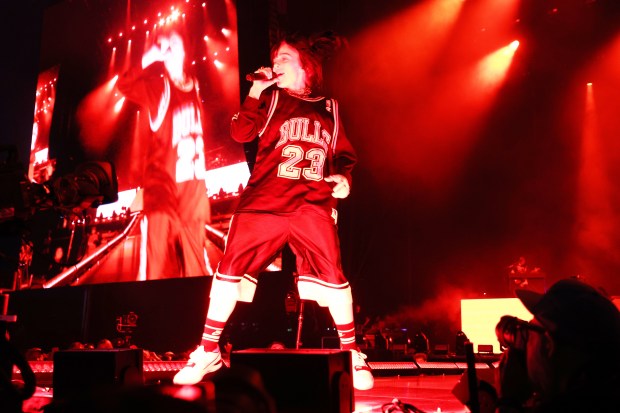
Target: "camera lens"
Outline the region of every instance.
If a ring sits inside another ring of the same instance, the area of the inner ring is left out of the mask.
[[[137,323],[138,317],[135,313],[131,312],[127,315],[127,324],[134,325]]]
[[[496,335],[502,349],[511,348],[524,351],[526,347],[528,331],[528,324],[526,321],[510,316],[502,316],[496,327]]]

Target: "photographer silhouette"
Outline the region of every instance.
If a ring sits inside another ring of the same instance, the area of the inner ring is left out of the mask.
[[[21,413],[22,409],[23,401],[28,399],[34,394],[36,386],[36,378],[28,362],[23,356],[9,341],[8,324],[17,321],[17,316],[7,315],[8,303],[9,296],[5,293],[1,294],[2,314],[0,314],[0,410],[4,413]],[[17,367],[21,373],[23,384],[20,385],[12,381],[13,366]]]
[[[505,315],[496,326],[496,333],[501,346],[506,349],[501,358],[496,382],[499,392],[497,413],[516,412],[616,412],[620,403],[620,353],[620,313],[609,298],[602,292],[576,279],[567,279],[556,282],[544,295],[528,290],[517,290],[516,294],[525,306],[535,317],[529,322]]]

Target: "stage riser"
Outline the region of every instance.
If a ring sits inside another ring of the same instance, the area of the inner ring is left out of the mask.
[[[462,375],[467,369],[466,365],[457,364],[453,362],[436,362],[431,366],[419,365],[412,362],[368,362],[369,365],[372,369],[374,377],[414,376],[452,375]],[[486,370],[495,368],[492,363],[481,363],[475,367],[478,371],[482,369]]]
[[[203,328],[212,277],[189,277],[147,281],[112,283],[44,289],[18,290],[10,293],[8,314],[17,315],[17,322],[10,326],[11,343],[23,353],[30,349],[37,348],[48,354],[53,349],[69,350],[74,342],[96,344],[103,339],[111,340],[131,338],[131,344],[150,351],[161,353],[167,352],[180,353],[194,348]],[[138,318],[135,327],[119,332],[119,318],[134,312]]]

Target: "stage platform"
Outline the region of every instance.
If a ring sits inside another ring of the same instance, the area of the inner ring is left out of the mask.
[[[467,367],[466,362],[460,361],[369,361],[369,365],[373,371],[374,378],[421,376],[460,375],[466,371]],[[185,365],[186,361],[144,361],[143,366],[145,383],[149,384],[170,381],[176,372]],[[31,361],[29,363],[37,379],[37,386],[53,388],[53,377],[54,365],[53,361]],[[492,369],[496,367],[497,362],[476,362],[476,370]],[[21,380],[21,375],[18,369],[13,368],[13,380]]]
[[[373,389],[365,391],[354,391],[355,407],[353,413],[366,413],[383,412],[382,406],[392,403],[396,399],[403,403],[411,404],[423,412],[432,413],[465,413],[470,411],[452,394],[452,389],[460,381],[461,375],[421,375],[415,376],[388,376],[375,378],[375,384]],[[38,387],[35,395],[24,403],[24,413],[37,413],[43,411],[46,405],[53,401],[53,388]]]
[[[375,377],[375,385],[373,389],[365,391],[354,390],[354,412],[383,412],[384,406],[396,401],[414,406],[424,412],[465,412],[469,410],[453,395],[453,390],[467,369],[466,363],[456,360],[444,361],[393,361],[383,362],[379,361],[369,362]],[[24,413],[31,413],[44,411],[46,405],[54,401],[54,363],[50,361],[34,361],[29,363],[33,370],[37,379],[37,389],[35,395],[24,403]],[[172,376],[185,365],[185,361],[143,361],[144,387],[153,388],[171,386]],[[478,377],[487,377],[496,366],[490,362],[476,362],[476,370],[479,372],[486,371]],[[19,370],[14,369],[13,379],[19,381],[21,377]],[[291,377],[289,381],[296,381],[295,377]],[[230,360],[226,361],[230,366]]]

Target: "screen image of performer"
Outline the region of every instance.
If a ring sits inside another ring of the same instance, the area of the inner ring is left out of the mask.
[[[148,111],[151,136],[148,143],[146,164],[143,180],[143,211],[140,279],[155,279],[186,276],[198,276],[212,274],[205,249],[206,237],[205,224],[210,220],[210,208],[205,179],[206,171],[203,134],[202,109],[198,83],[186,67],[186,51],[182,29],[173,26],[163,28],[153,34],[155,42],[142,56],[141,66],[130,69],[119,78],[116,86],[127,99],[136,103]]]
[[[221,334],[238,301],[252,302],[259,275],[287,243],[295,254],[298,276],[297,287],[301,299],[316,301],[321,307],[327,307],[339,334],[341,350],[351,352],[353,385],[358,391],[373,388],[374,379],[364,355],[357,350],[351,286],[342,271],[336,209],[338,200],[349,196],[352,170],[357,160],[356,154],[345,133],[339,114],[337,101],[322,96],[323,62],[337,51],[345,40],[333,33],[328,32],[307,37],[296,34],[284,36],[271,50],[272,68],[260,68],[255,73],[261,80],[254,80],[248,94],[231,123],[231,136],[237,142],[249,142],[258,137],[258,146],[254,168],[231,222],[225,251],[212,283],[202,339],[186,365],[173,378],[175,384],[195,384],[222,366],[219,344]]]

